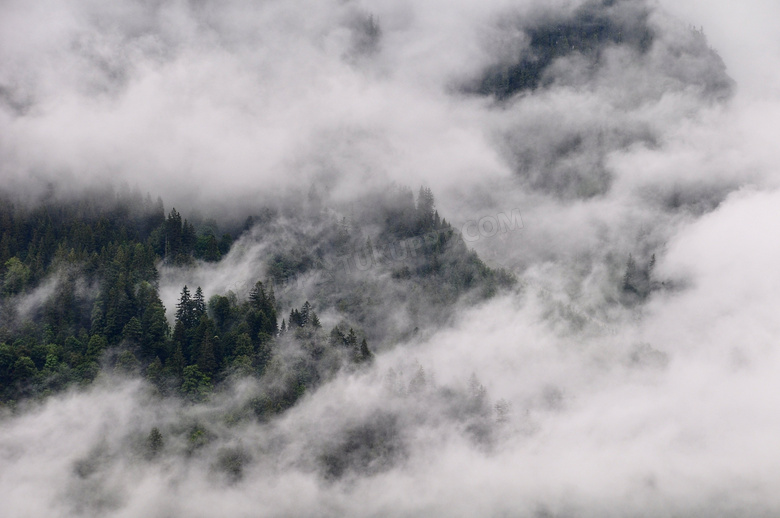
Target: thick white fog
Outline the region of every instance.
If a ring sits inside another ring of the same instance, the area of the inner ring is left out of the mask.
[[[378,351],[375,363],[366,371],[344,372],[274,420],[231,423],[257,392],[246,380],[197,405],[157,397],[141,380],[103,375],[95,384],[0,414],[0,516],[532,516],[776,516],[780,511],[780,154],[776,139],[780,111],[780,7],[768,0],[742,2],[458,0],[416,2],[380,0],[218,2],[206,1],[29,2],[6,0],[0,4],[0,183],[29,204],[49,190],[68,197],[96,185],[123,183],[165,198],[166,205],[232,219],[315,184],[334,203],[351,203],[389,183],[432,186],[440,213],[459,230],[468,222],[520,209],[523,227],[469,243],[489,265],[514,271],[519,286],[487,301],[455,308],[450,323]],[[649,29],[653,41],[641,53],[629,44],[607,48],[596,63],[569,54],[551,65],[539,87],[500,99],[474,87],[487,70],[528,48],[526,29],[574,13],[584,5]],[[270,241],[290,236],[249,231],[220,262],[191,268],[161,267],[160,294],[171,315],[182,285],[202,286],[207,297],[231,290],[244,297],[262,271]],[[655,276],[664,285],[641,304],[616,304],[628,254],[643,262],[656,254]],[[352,452],[361,469],[330,478],[321,467],[353,430],[381,436],[369,461]],[[144,458],[143,443],[153,426],[164,432],[164,453],[152,461]],[[280,295],[304,301],[316,279],[303,279]],[[181,430],[200,426],[211,439],[194,451]],[[240,458],[241,477],[231,478],[220,466]],[[464,397],[482,410],[463,414],[454,400]],[[19,304],[28,308],[45,295],[35,292]]]

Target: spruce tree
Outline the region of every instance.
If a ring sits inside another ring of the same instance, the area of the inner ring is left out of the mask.
[[[307,300],[302,307],[300,311],[300,326],[302,327],[306,326],[309,322],[310,313],[311,311],[311,305]]]
[[[192,300],[193,315],[194,319],[198,319],[206,313],[206,306],[203,293],[201,288],[199,285],[196,290],[195,294]]]
[[[312,328],[317,329],[321,328],[322,327],[320,321],[318,317],[314,311],[311,312],[310,323]]]
[[[215,373],[217,365],[214,352],[214,344],[211,337],[207,335],[202,339],[197,364],[199,369],[204,373],[211,375]]]
[[[177,305],[177,310],[175,316],[177,322],[181,322],[187,330],[194,325],[194,317],[192,309],[192,299],[188,287],[185,285],[182,290],[179,302]]]
[[[267,303],[267,297],[264,288],[263,283],[258,280],[250,292],[249,299],[255,309],[264,310]]]
[[[636,278],[636,264],[631,254],[627,261],[626,270],[623,279],[623,291],[635,291],[635,287],[634,285]]]
[[[357,356],[356,361],[359,363],[370,362],[373,358],[373,354],[368,347],[365,337],[361,342],[359,350],[357,352]]]

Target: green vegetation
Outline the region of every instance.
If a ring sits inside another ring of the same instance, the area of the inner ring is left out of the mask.
[[[261,419],[289,408],[303,395],[344,368],[357,369],[374,359],[369,343],[388,344],[403,338],[423,324],[445,321],[458,297],[469,294],[482,299],[514,281],[508,274],[488,268],[436,212],[432,191],[422,187],[416,201],[410,189],[396,188],[365,202],[367,209],[346,217],[327,216],[326,209],[301,211],[303,220],[285,221],[284,233],[305,227],[292,239],[277,239],[270,229],[266,282],[256,281],[244,301],[231,292],[206,297],[200,287],[181,289],[173,321],[169,322],[159,291],[159,266],[196,267],[198,261],[219,261],[233,243],[230,234],[218,238],[214,221],[196,227],[173,208],[166,217],[161,201],[130,194],[95,196],[76,201],[48,201],[31,210],[4,199],[0,209],[0,399],[6,403],[27,397],[42,397],[73,385],[91,383],[102,370],[129,376],[143,375],[163,396],[180,396],[196,402],[204,399],[227,378],[254,376],[266,381],[251,406]],[[274,287],[306,274],[318,277],[313,302],[291,300],[297,292],[287,290],[284,300],[278,300]],[[398,332],[391,323],[394,310],[411,314],[409,328]],[[266,213],[254,225],[280,225],[277,215]],[[332,325],[326,332],[315,308],[329,312]],[[394,256],[399,249],[405,249],[402,260]],[[363,268],[354,262],[361,255]]]

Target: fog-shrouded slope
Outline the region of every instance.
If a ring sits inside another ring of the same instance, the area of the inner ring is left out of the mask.
[[[42,397],[77,383],[88,384],[102,371],[144,375],[164,395],[178,394],[198,400],[206,396],[213,384],[244,376],[261,377],[268,388],[258,415],[283,411],[346,365],[369,363],[373,356],[368,341],[381,351],[422,330],[429,332],[451,320],[458,304],[483,300],[516,283],[511,274],[489,268],[464,243],[463,236],[439,216],[431,189],[421,188],[416,200],[410,189],[392,186],[363,200],[364,206],[350,205],[348,217],[323,204],[314,187],[304,204],[291,198],[284,203],[284,213],[267,207],[248,217],[234,246],[231,234],[219,234],[217,221],[205,220],[196,227],[173,207],[166,217],[162,200],[129,193],[104,192],[100,203],[89,197],[79,201],[43,200],[35,209],[16,208],[9,198],[2,212],[3,274],[0,374],[5,402],[15,405],[17,398]],[[171,325],[162,299],[175,296],[168,304]],[[230,286],[215,287],[220,280],[230,282]],[[208,285],[195,288],[198,277]]]
[[[780,115],[779,80],[770,70],[780,57],[771,3],[703,4],[646,0],[434,0],[416,3],[379,0],[24,3],[12,0],[0,5],[0,396],[0,514],[12,516],[454,516],[601,517],[776,516],[780,510],[778,476],[779,264],[780,175],[773,129]]]

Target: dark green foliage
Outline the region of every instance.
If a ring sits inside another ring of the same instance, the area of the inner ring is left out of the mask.
[[[278,333],[278,329],[275,296],[272,287],[267,294],[262,282],[258,281],[251,291],[249,297],[250,309],[247,315],[247,322],[251,331],[251,336],[258,337],[260,333],[272,337]]]
[[[194,401],[199,401],[204,399],[210,392],[212,388],[211,379],[205,374],[195,365],[189,365],[183,369],[183,378],[181,388],[181,394]]]
[[[188,264],[191,260],[191,255],[194,251],[197,239],[195,233],[194,227],[186,219],[182,220],[180,213],[173,207],[165,221],[163,231],[159,238],[163,239],[163,255],[166,261],[171,264]]]
[[[108,342],[104,336],[99,334],[96,334],[91,336],[86,351],[86,357],[93,360],[97,359],[108,347]],[[66,340],[66,348],[68,348],[68,343]]]
[[[221,295],[214,295],[209,301],[209,310],[219,331],[225,330],[230,323],[232,314],[231,307],[231,303],[229,298]]]
[[[128,341],[132,344],[140,344],[143,336],[143,330],[140,322],[137,317],[133,316],[124,327],[122,334],[123,338]]]
[[[197,241],[195,227],[174,210],[166,218],[162,202],[127,190],[117,193],[110,191],[91,192],[76,201],[61,201],[51,197],[40,200],[35,208],[17,205],[10,196],[0,193],[0,342],[0,400],[18,397],[23,387],[26,394],[44,394],[63,389],[73,383],[87,383],[94,379],[106,352],[114,351],[108,364],[119,372],[146,372],[160,384],[171,376],[181,376],[187,364],[181,346],[208,369],[218,371],[222,358],[218,342],[212,339],[213,361],[209,357],[207,343],[205,354],[199,354],[205,328],[198,327],[206,308],[202,291],[196,291],[186,312],[187,327],[172,341],[170,327],[157,290],[158,274],[157,265],[162,259],[175,264],[192,263]],[[14,310],[13,297],[25,295],[45,281],[54,285],[47,299],[23,320]],[[228,251],[233,238],[226,234],[219,240],[208,240],[203,259],[215,259]],[[198,235],[207,236],[216,225],[210,223]],[[199,346],[193,353],[193,340]]]
[[[20,356],[13,365],[13,369],[11,375],[12,380],[19,382],[27,381],[34,377],[37,372],[36,366],[31,358],[27,356]]]
[[[155,289],[149,283],[140,285],[138,297],[141,313],[140,324],[141,322],[141,334],[140,339],[141,351],[141,356],[145,359],[150,359],[165,355],[167,341],[170,329],[165,313],[165,309]]]
[[[2,281],[2,290],[5,295],[13,295],[20,292],[27,284],[31,276],[31,272],[29,267],[23,263],[16,257],[12,257],[4,263],[5,274]]]
[[[217,367],[216,358],[215,356],[213,339],[208,336],[204,336],[201,342],[200,348],[197,361],[197,365],[202,372],[209,375],[213,375],[216,371]]]
[[[185,285],[182,289],[180,296],[179,303],[177,304],[176,321],[181,323],[185,329],[191,329],[194,325],[196,321],[194,307],[188,287]]]
[[[94,209],[86,202],[67,209],[51,203],[28,213],[10,206],[0,206],[2,263],[0,316],[10,315],[0,326],[0,399],[42,395],[94,380],[102,366],[120,374],[145,377],[162,396],[178,395],[200,402],[229,377],[256,376],[264,382],[253,409],[263,419],[284,411],[339,371],[370,364],[374,355],[368,344],[390,344],[385,287],[392,297],[410,299],[401,305],[417,326],[420,319],[447,313],[450,304],[462,295],[488,296],[512,279],[487,267],[458,240],[458,234],[438,216],[432,191],[422,186],[416,199],[410,189],[392,188],[374,200],[366,200],[371,209],[353,208],[348,215],[329,220],[325,210],[300,211],[315,222],[292,229],[296,238],[269,252],[268,279],[255,283],[244,301],[231,292],[206,296],[200,287],[182,286],[173,322],[169,323],[158,290],[158,264],[189,265],[196,259],[217,260],[227,252],[232,238],[227,234],[218,242],[216,223],[207,222],[198,229],[173,208],[166,217],[161,202],[142,201],[140,209],[128,201],[120,209]],[[17,320],[8,302],[38,286],[44,278],[56,280],[49,299],[24,322]],[[278,301],[273,282],[310,272],[326,280],[315,286],[312,299],[291,301],[286,289]],[[340,323],[329,332],[323,330],[318,310],[330,318],[337,313]],[[358,253],[369,259],[369,270],[355,270],[354,256]],[[400,262],[393,257],[392,248],[400,243],[410,251]],[[261,225],[275,220],[266,212],[249,223]],[[346,257],[343,270],[328,270],[328,265]],[[406,274],[393,279],[389,273],[401,268]],[[278,326],[281,310],[287,318]]]
[[[133,375],[138,373],[140,369],[140,364],[138,360],[132,352],[127,349],[119,354],[115,366],[115,372],[128,375]]]
[[[221,259],[222,253],[220,249],[220,245],[215,235],[210,230],[204,234],[197,237],[194,252],[195,257],[208,261],[218,261]]]

